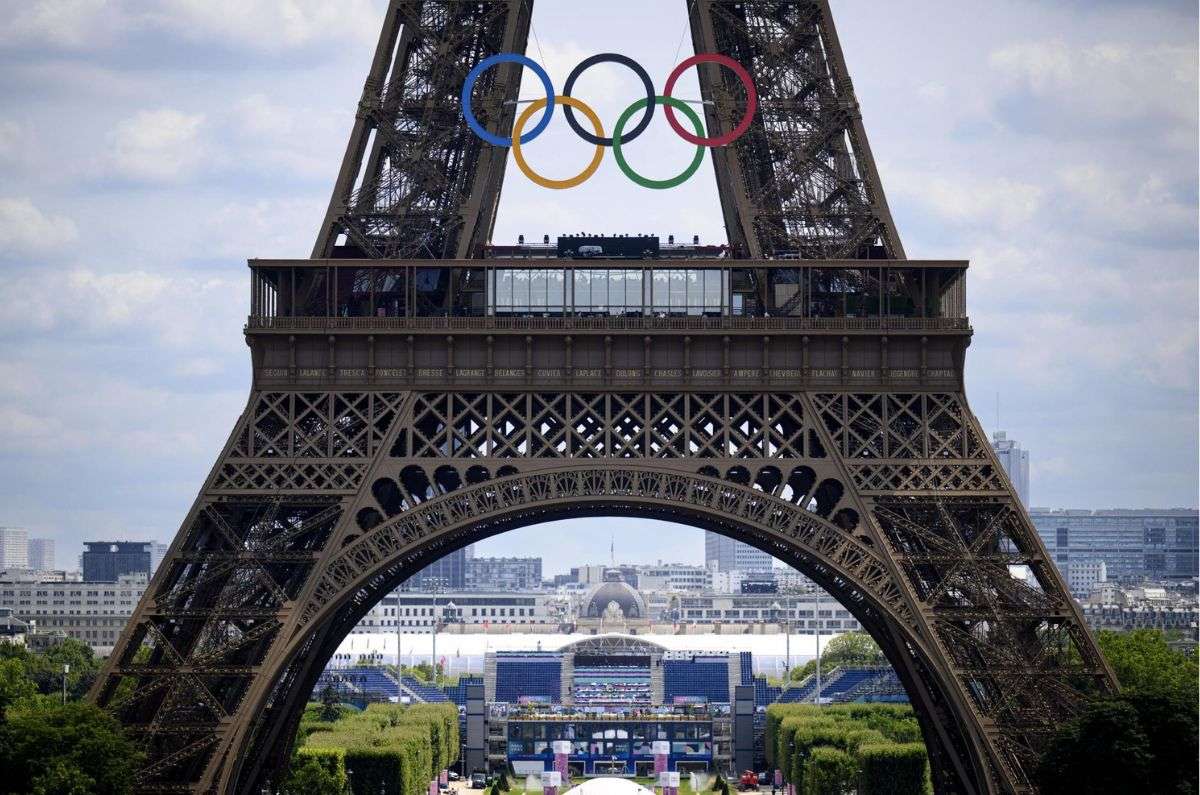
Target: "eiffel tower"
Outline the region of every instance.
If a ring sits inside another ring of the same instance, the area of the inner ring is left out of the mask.
[[[1113,677],[965,400],[962,368],[972,332],[965,307],[966,262],[907,260],[883,192],[827,0],[691,0],[688,9],[695,52],[728,54],[749,69],[760,100],[748,133],[712,153],[731,255],[687,245],[662,247],[657,259],[561,259],[553,246],[490,247],[507,151],[483,143],[463,124],[458,93],[471,67],[497,52],[525,52],[531,0],[391,0],[325,221],[310,260],[251,260],[251,312],[245,331],[254,369],[248,402],[92,693],[146,748],[137,792],[258,793],[285,763],[302,708],[334,648],[371,606],[420,568],[455,549],[505,530],[565,517],[620,515],[664,519],[723,533],[757,546],[809,576],[847,607],[882,647],[917,709],[938,793],[1033,792],[1032,767],[1049,732],[1076,712],[1086,695],[1115,689]],[[747,95],[729,70],[703,63],[698,71],[709,135],[731,131],[746,109]],[[520,66],[505,64],[484,73],[473,93],[475,114],[490,131],[512,130]]]

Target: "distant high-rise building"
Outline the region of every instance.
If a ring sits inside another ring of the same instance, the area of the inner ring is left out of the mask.
[[[28,565],[30,569],[41,571],[50,571],[55,569],[55,543],[53,539],[31,538],[28,542]]]
[[[454,551],[425,567],[403,583],[400,589],[410,591],[433,590],[460,590],[466,587],[466,578],[467,560],[474,557],[474,544]]]
[[[715,566],[720,571],[771,572],[773,565],[773,558],[769,554],[749,545],[720,534],[706,531],[705,536],[705,564],[711,568]]]
[[[1017,441],[1008,439],[1005,431],[998,430],[994,432],[992,446],[1001,464],[1008,475],[1019,498],[1023,505],[1028,508],[1030,504],[1029,489],[1029,451],[1022,449]]]
[[[542,571],[542,559],[538,557],[466,557],[465,579],[466,587],[473,590],[512,591],[534,590],[541,587]]]
[[[1106,579],[1127,583],[1149,580],[1155,581],[1192,579],[1198,575],[1200,513],[1196,509],[1050,510],[1035,508],[1029,514],[1048,551],[1064,575],[1069,575],[1072,564],[1104,562]]]
[[[169,548],[169,544],[161,542],[155,541],[151,543],[151,576],[156,572],[166,553]]]
[[[9,527],[0,527],[0,569],[23,569],[29,567],[28,552],[28,532],[25,528]]]
[[[120,576],[139,574],[150,576],[152,555],[152,542],[108,541],[84,542],[84,550],[81,556],[81,566],[84,582],[116,582]]]

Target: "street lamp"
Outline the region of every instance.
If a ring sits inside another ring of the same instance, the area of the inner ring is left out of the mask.
[[[443,615],[445,615],[447,610],[449,614],[448,622],[453,621],[456,615],[457,606],[454,601],[449,601],[443,610]],[[436,665],[436,659],[435,661],[435,667]]]
[[[784,624],[785,632],[785,680],[790,680],[790,642],[791,618],[789,613],[786,620],[786,624]],[[779,613],[784,609],[777,600],[772,606],[776,613],[776,619],[778,623],[785,623],[779,621]]]
[[[64,663],[63,666],[62,689],[62,703],[65,705],[67,701],[67,677],[69,673],[70,667],[69,663]]]
[[[815,697],[815,702],[819,707],[821,703],[821,663],[820,659],[821,631],[821,621],[819,615],[819,595],[814,591],[814,608],[813,613],[816,630],[816,648],[815,671],[816,682]]]

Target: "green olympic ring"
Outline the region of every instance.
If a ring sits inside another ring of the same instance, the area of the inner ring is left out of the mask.
[[[625,125],[634,114],[648,105],[648,98],[641,98],[629,106],[622,114],[616,123],[612,136],[612,150],[619,168],[631,181],[645,188],[660,190],[677,187],[691,178],[703,163],[705,149],[704,145],[697,145],[696,153],[690,165],[677,176],[661,180],[655,180],[644,177],[633,170],[624,157],[622,147],[622,135]],[[655,97],[655,105],[665,105],[681,111],[692,124],[698,136],[703,136],[704,130],[702,121],[693,109],[683,101],[670,97],[660,95]]]

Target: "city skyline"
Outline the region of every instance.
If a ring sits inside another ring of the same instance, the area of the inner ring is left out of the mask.
[[[377,0],[351,0],[334,14],[317,3],[300,3],[283,26],[281,4],[180,6],[178,15],[145,13],[127,1],[62,20],[29,3],[0,35],[0,174],[0,263],[11,285],[0,300],[0,415],[15,434],[0,455],[0,520],[55,540],[61,566],[86,536],[169,540],[245,400],[245,258],[307,255],[325,205],[384,6]],[[1192,177],[1176,164],[1196,160],[1195,8],[1179,2],[1153,2],[1154,14],[1138,14],[1139,5],[1023,2],[1001,10],[983,3],[931,3],[935,26],[897,6],[877,8],[842,2],[834,7],[886,192],[911,257],[967,257],[973,341],[966,386],[989,427],[995,394],[1002,394],[1002,428],[1032,451],[1033,505],[1095,508],[1196,506],[1196,198]],[[723,237],[710,168],[664,202],[653,202],[607,169],[571,195],[547,195],[509,168],[495,240],[581,229]],[[581,22],[576,4],[540,2],[530,49],[559,83],[579,56],[609,48],[631,53],[659,80],[690,48],[662,44],[662,30],[685,32],[683,5],[615,3],[611,13]],[[619,69],[598,66],[579,82],[600,112],[611,115],[637,85]],[[578,168],[579,144],[553,124],[536,152],[538,168],[558,174]],[[646,134],[640,164],[660,154],[664,171],[689,154],[657,127]],[[578,544],[547,531],[512,551]],[[649,23],[632,31],[618,20],[636,12]],[[1117,471],[1124,473],[1119,497],[1107,485]],[[602,220],[587,209],[609,207]]]

